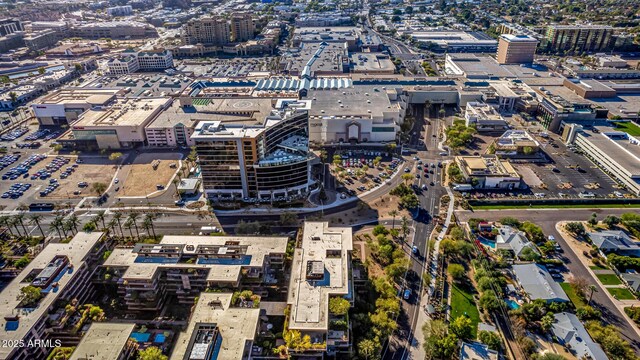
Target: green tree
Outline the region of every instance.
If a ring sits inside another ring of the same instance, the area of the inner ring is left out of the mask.
[[[557,354],[549,352],[546,352],[546,353],[537,357],[536,360],[566,360],[566,358],[564,356]]]
[[[373,339],[364,339],[358,343],[358,353],[365,359],[370,359],[375,357],[382,351],[382,347],[377,337]]]
[[[521,223],[519,220],[512,217],[505,217],[500,220],[500,224],[510,226],[516,228],[520,228],[521,224]]]
[[[493,291],[485,291],[480,297],[478,301],[478,306],[482,309],[487,313],[491,313],[496,311],[500,309],[502,300],[498,299],[498,298]]]
[[[570,222],[565,225],[565,228],[567,231],[575,236],[583,236],[586,234],[586,230],[583,224],[579,222]]]
[[[451,322],[449,326],[449,330],[459,338],[464,340],[472,338],[473,329],[472,320],[465,316],[459,316]]]
[[[154,346],[150,346],[152,347],[148,347],[143,350],[139,351],[138,355],[138,359],[141,360],[168,360],[168,357],[162,353],[162,351],[158,348]]]
[[[614,228],[614,227],[620,223],[620,218],[616,216],[611,215],[607,215],[603,220],[603,223],[610,229]]]
[[[37,303],[42,297],[41,289],[32,285],[28,285],[21,288],[18,297],[19,302],[20,300],[20,306],[25,307],[31,307],[37,304]]]
[[[334,314],[339,315],[345,315],[349,310],[351,306],[350,302],[347,300],[341,297],[332,297],[329,301],[329,311]]]
[[[108,186],[104,183],[100,182],[97,182],[92,184],[92,190],[99,196],[100,196],[106,191],[107,187]]]
[[[448,265],[447,270],[447,271],[454,281],[458,282],[462,282],[465,278],[466,274],[465,270],[463,266],[459,264],[458,264],[453,263]]]
[[[502,348],[502,341],[501,337],[497,334],[493,332],[483,330],[478,332],[478,340],[487,345],[491,349],[499,352]]]
[[[122,158],[123,154],[120,152],[114,152],[109,155],[109,160],[112,161],[116,161]]]
[[[89,221],[83,225],[83,231],[90,233],[96,230],[97,228],[96,223],[93,221]]]

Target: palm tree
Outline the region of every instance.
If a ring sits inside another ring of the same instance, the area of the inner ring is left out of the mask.
[[[124,224],[124,227],[130,231],[131,239],[133,239],[134,238],[132,230],[134,223],[134,221],[130,219],[132,218],[127,218],[127,219]]]
[[[102,222],[103,226],[103,229],[107,227],[105,223],[105,211],[100,211],[95,215],[94,219],[95,219]],[[96,223],[97,225],[97,221],[95,221]]]
[[[62,227],[66,235],[67,231],[72,235],[74,235],[74,228],[72,223],[68,220],[66,221],[64,221]]]
[[[172,181],[175,188],[176,193],[176,197],[177,195],[180,199],[180,193],[178,189],[178,185],[179,185],[181,181],[177,179],[175,179]]]
[[[118,235],[117,234],[115,230],[115,229],[118,224],[116,220],[115,219],[111,219],[107,224],[106,228],[110,230],[114,235]]]
[[[42,228],[40,224],[40,220],[42,219],[42,216],[37,214],[34,214],[30,216],[30,224],[35,225],[37,226],[42,235],[43,239],[43,242],[46,237],[45,233],[44,233]]]
[[[121,223],[121,219],[123,215],[121,212],[115,212],[113,216],[113,219],[115,219],[119,227],[121,235],[124,239],[124,235]]]
[[[20,231],[18,227],[19,223],[18,219],[14,216],[15,217],[11,217],[9,221],[9,226],[13,226],[16,231],[16,233],[18,237],[22,237],[22,233]]]
[[[29,233],[24,224],[24,220],[25,214],[22,212],[21,212],[16,215],[15,214],[15,218],[18,223],[22,228],[24,232],[24,236],[27,237],[28,237]]]
[[[67,221],[73,228],[77,234],[78,231],[78,225],[80,225],[80,222],[78,218],[75,214],[72,214]]]
[[[430,110],[432,105],[430,101],[428,100],[426,100],[424,106],[427,113],[426,117],[430,117]]]
[[[153,222],[155,219],[155,215],[151,213],[147,213],[145,217],[143,223],[147,231],[150,229],[155,240],[156,236],[154,225]]]
[[[59,215],[57,216],[56,216],[52,222],[51,221],[50,227],[56,230],[60,239],[66,238],[67,236],[65,229],[64,231],[63,221],[62,217]],[[64,232],[64,238],[62,235],[61,231]]]
[[[592,284],[588,286],[590,287],[589,288],[590,292],[588,303],[589,306],[592,299],[593,293],[598,291],[596,286]]]
[[[395,210],[391,210],[388,214],[392,216],[392,229],[396,228],[395,227],[395,218],[398,214],[399,213]]]
[[[10,217],[8,216],[4,216],[0,218],[0,226],[6,227],[12,237],[15,236],[15,235],[12,229],[11,228],[11,224]]]
[[[131,213],[128,217],[127,221],[128,220],[130,220],[132,221],[135,228],[138,239],[140,239],[139,232],[139,230],[137,226],[137,221],[140,216],[140,214],[136,213]]]
[[[401,227],[403,235],[403,241],[406,241],[406,236],[409,231],[409,224],[408,219],[406,216],[402,216],[401,221]]]

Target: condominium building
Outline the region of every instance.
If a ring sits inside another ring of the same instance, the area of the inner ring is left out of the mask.
[[[32,104],[32,108],[36,118],[41,125],[68,125],[76,121],[81,114],[93,107],[104,106],[114,101],[116,97],[121,91],[120,89],[104,88],[65,88],[48,94]]]
[[[49,243],[0,293],[0,338],[8,344],[31,343],[35,340],[44,341],[48,340],[55,344],[58,335],[56,331],[50,331],[52,318],[51,314],[60,314],[56,311],[64,311],[64,305],[75,298],[80,306],[93,295],[94,291],[91,281],[97,265],[107,247],[104,233],[98,232],[88,233],[79,231],[69,243]],[[0,359],[14,360],[39,359],[46,358],[51,346],[0,346]],[[34,303],[26,303],[20,298],[21,290],[27,286],[32,286],[39,290],[40,298]]]
[[[351,227],[330,227],[328,222],[305,222],[300,247],[296,248],[293,259],[289,289],[287,301],[290,307],[288,323],[289,330],[299,331],[302,336],[310,336],[313,347],[304,354],[309,355],[326,352],[331,356],[340,351],[348,351],[351,344],[348,324],[346,329],[332,329],[332,320],[343,320],[348,321],[348,317],[335,315],[329,312],[329,301],[331,297],[341,297],[353,301],[353,285],[351,269],[352,231]]]
[[[131,248],[116,248],[104,263],[101,272],[110,275],[118,285],[118,293],[123,299],[128,311],[159,313],[170,297],[175,298],[179,304],[192,305],[194,298],[198,296],[207,288],[236,288],[246,279],[256,286],[275,283],[275,271],[282,271],[288,238],[283,237],[173,236],[166,235],[159,244],[138,244]]]
[[[308,114],[311,102],[307,100],[278,100],[275,110],[267,117],[258,121],[200,121],[191,137],[195,142],[205,191],[212,200],[243,200],[256,199],[268,201],[277,200],[288,200],[307,196],[311,187],[310,163],[313,157],[309,151]]]
[[[130,337],[136,325],[123,323],[93,322],[71,355],[70,360],[128,360],[133,358],[138,347],[137,342]]]
[[[233,42],[242,42],[255,38],[255,26],[251,14],[243,13],[245,14],[233,14],[231,17],[231,38]]]
[[[194,307],[185,331],[180,333],[170,356],[170,360],[199,359],[240,360],[251,359],[253,343],[259,328],[261,310],[257,308],[235,307],[232,302],[233,294],[229,293],[202,293]]]
[[[546,46],[548,50],[556,52],[566,52],[577,53],[597,51],[604,51],[610,48],[613,31],[612,26],[600,25],[551,25],[546,28],[545,36]]]
[[[478,132],[503,131],[509,128],[508,124],[501,115],[497,112],[495,108],[487,104],[480,102],[470,102],[466,104],[465,114],[466,126],[475,125]]]
[[[534,55],[535,54],[538,42],[535,38],[525,35],[502,34],[498,40],[497,61],[501,64],[514,64],[533,63]]]
[[[222,46],[231,42],[231,35],[229,25],[225,18],[218,16],[205,18],[191,20],[183,26],[181,36],[183,45],[194,45],[201,44],[207,46]]]
[[[611,127],[603,126],[596,126],[588,130],[580,124],[571,124],[565,127],[563,137],[568,144],[574,144],[580,148],[584,153],[588,157],[597,165],[601,167],[606,173],[623,185],[633,194],[640,195],[640,139]]]

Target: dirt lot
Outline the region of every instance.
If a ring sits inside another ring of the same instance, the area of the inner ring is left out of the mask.
[[[116,170],[116,166],[112,164],[102,164],[86,163],[80,164],[72,174],[67,179],[61,179],[60,174],[63,169],[74,164],[74,159],[60,170],[52,174],[52,178],[57,178],[61,186],[46,197],[55,199],[68,198],[79,198],[96,195],[91,189],[93,183],[101,182],[107,185],[111,182]],[[81,189],[76,185],[82,181],[88,182],[88,186]],[[42,162],[44,166],[51,161],[48,159]],[[74,195],[74,191],[81,191],[79,195]]]
[[[157,191],[156,185],[161,184],[166,186],[178,168],[171,168],[171,164],[178,165],[179,154],[165,153],[167,154],[141,154],[129,165],[125,165],[122,170],[121,180],[123,182],[122,196],[144,196]],[[156,160],[160,162],[155,170],[153,165]]]

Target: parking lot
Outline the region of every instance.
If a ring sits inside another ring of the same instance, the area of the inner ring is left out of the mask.
[[[328,156],[328,160],[337,155],[342,159],[338,168],[332,161],[331,168],[339,183],[337,190],[341,199],[345,199],[350,196],[355,196],[376,186],[383,183],[390,178],[392,174],[396,171],[402,160],[401,159],[393,158],[387,153],[383,151],[367,150],[354,150],[337,150]]]

